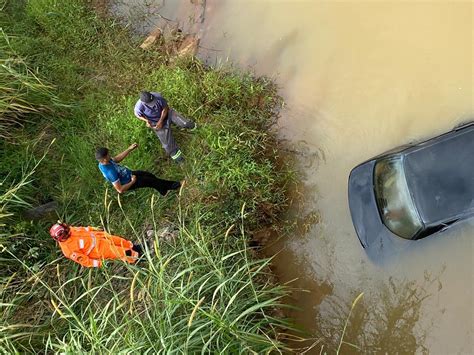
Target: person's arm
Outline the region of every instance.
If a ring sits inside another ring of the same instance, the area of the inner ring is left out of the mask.
[[[118,236],[108,234],[107,237],[108,238],[112,241],[114,245],[119,246],[125,248],[130,248],[130,250],[133,246],[133,243],[130,241]]]
[[[67,257],[70,259],[76,262],[85,267],[100,267],[102,264],[101,260],[91,258],[88,256],[84,254],[77,252],[73,252]]]
[[[151,126],[147,118],[144,114],[141,107],[141,103],[139,102],[137,102],[134,108],[134,115],[140,120],[144,122],[145,122],[147,127],[151,127]]]
[[[140,116],[136,116],[138,119],[144,122],[145,122],[147,127],[150,128],[152,127],[149,122],[148,119]]]
[[[136,181],[136,176],[134,175],[132,175],[131,180],[129,183],[122,185],[119,180],[115,181],[113,184],[113,185],[117,192],[121,194],[122,193],[128,190]]]
[[[163,107],[161,114],[159,121],[158,121],[154,127],[156,129],[161,129],[163,126],[165,118],[166,118],[169,111],[169,108],[167,104]]]
[[[126,150],[122,152],[113,158],[113,159],[116,163],[120,163],[129,153],[138,147],[138,145],[137,143],[133,143],[133,144],[129,146]]]

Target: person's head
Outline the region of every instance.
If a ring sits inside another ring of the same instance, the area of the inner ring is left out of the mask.
[[[152,94],[150,92],[146,91],[142,91],[140,94],[140,101],[145,104],[149,104],[153,102],[154,99]]]
[[[100,147],[102,148],[98,148],[95,153],[95,157],[99,162],[103,164],[107,164],[110,160],[110,158],[109,149],[105,147]]]
[[[50,234],[51,236],[55,241],[62,242],[68,239],[70,235],[70,229],[68,225],[64,223],[60,223],[58,220],[58,223],[54,224],[50,229]]]

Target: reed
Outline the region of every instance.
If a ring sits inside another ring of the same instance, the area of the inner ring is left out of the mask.
[[[12,130],[22,126],[26,123],[31,123],[34,118],[40,116],[44,116],[52,112],[54,107],[58,102],[52,86],[40,78],[35,71],[28,67],[23,58],[14,51],[10,43],[10,39],[3,29],[0,29],[0,138],[6,139],[12,137]]]

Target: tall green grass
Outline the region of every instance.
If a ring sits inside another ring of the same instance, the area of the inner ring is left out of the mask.
[[[148,242],[149,249],[145,259],[135,266],[114,264],[105,269],[103,273],[89,271],[70,277],[64,275],[65,266],[59,267],[50,276],[42,270],[36,272],[20,259],[15,260],[30,276],[31,283],[22,286],[12,281],[7,287],[16,290],[16,294],[30,292],[32,286],[43,291],[43,301],[49,305],[50,313],[44,315],[38,324],[24,325],[12,322],[4,325],[0,343],[5,350],[26,351],[39,350],[34,344],[43,344],[45,352],[78,353],[85,352],[104,353],[128,352],[151,353],[264,353],[285,348],[278,334],[290,325],[275,316],[276,307],[282,307],[281,299],[286,292],[283,288],[274,284],[268,268],[269,260],[256,260],[247,246],[247,240],[242,229],[234,235],[223,229],[219,231],[201,225],[196,215],[196,220],[188,226],[181,226],[177,240],[165,242],[156,235]],[[2,306],[7,307],[22,301],[14,297]],[[154,210],[156,201],[151,201],[150,209]]]
[[[28,277],[16,264],[16,260],[22,260],[26,264],[30,265],[31,270],[39,270],[40,265],[31,263],[31,259],[37,251],[38,247],[29,248],[28,244],[21,240],[22,234],[18,232],[19,224],[18,215],[27,208],[31,207],[31,199],[28,194],[31,190],[31,186],[35,174],[46,155],[46,150],[40,159],[36,159],[28,149],[24,158],[21,162],[21,174],[18,180],[11,180],[6,177],[0,182],[0,297],[0,352],[5,353],[15,353],[19,351],[13,343],[24,334],[24,329],[28,329],[32,326],[26,323],[26,317],[20,322],[15,322],[15,315],[18,309],[18,303],[31,296],[26,293],[22,293],[22,285],[28,282]],[[9,287],[13,287],[15,291],[9,293]]]
[[[52,112],[53,108],[57,103],[57,98],[53,91],[53,87],[43,80],[39,78],[36,72],[27,66],[23,58],[14,51],[10,44],[10,40],[7,34],[0,27],[0,138],[11,138],[13,129],[26,123],[31,124],[32,120],[25,120],[33,114],[40,115],[44,115]]]

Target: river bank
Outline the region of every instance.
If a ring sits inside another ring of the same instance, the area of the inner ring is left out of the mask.
[[[40,79],[50,91],[48,110],[22,113],[9,131],[11,139],[1,141],[2,219],[6,229],[1,235],[1,347],[4,352],[159,352],[174,351],[191,353],[196,351],[261,352],[286,349],[284,331],[291,327],[278,310],[288,290],[276,284],[269,272],[269,260],[260,258],[249,246],[253,233],[275,223],[288,204],[287,193],[297,180],[290,161],[280,158],[276,133],[271,129],[282,103],[272,81],[234,70],[207,67],[193,57],[171,58],[161,50],[145,51],[139,48],[141,41],[111,19],[98,14],[82,0],[61,1],[38,0],[5,2],[0,20],[7,36],[4,42],[12,49],[9,62],[12,66],[20,60],[29,68],[23,73]],[[133,240],[143,240],[146,230],[158,231],[162,225],[173,225],[180,232],[171,240],[162,240],[157,232],[152,237],[152,249],[141,266],[110,264],[102,270],[84,270],[62,257],[46,230],[58,218],[76,225],[94,225]],[[149,191],[140,191],[117,196],[103,180],[93,157],[94,148],[105,144],[113,151],[118,151],[136,141],[140,148],[128,158],[125,165],[151,171],[167,179],[186,179],[186,185],[180,193],[161,198]],[[182,168],[167,160],[155,136],[133,117],[132,108],[139,90],[157,88],[178,111],[196,120],[199,127],[196,133],[174,130],[187,160]],[[30,220],[23,215],[27,206],[53,201],[58,203],[57,215],[40,220]],[[33,175],[21,180],[33,168]]]
[[[277,124],[279,136],[286,139],[296,153],[298,164],[303,176],[305,207],[298,206],[290,212],[303,219],[310,213],[318,215],[318,223],[290,235],[275,249],[282,250],[274,261],[282,281],[298,278],[302,288],[312,291],[290,301],[304,311],[294,313],[296,321],[315,338],[336,339],[330,349],[327,340],[325,350],[335,350],[352,301],[362,291],[364,296],[348,326],[347,341],[369,352],[393,352],[471,353],[474,348],[472,320],[468,311],[473,309],[473,251],[472,226],[451,230],[446,234],[417,242],[401,255],[374,263],[368,259],[354,232],[347,203],[347,177],[354,166],[388,149],[436,136],[473,117],[472,27],[473,4],[468,2],[414,2],[244,1],[218,0],[206,0],[204,16],[200,11],[199,1],[115,0],[111,9],[131,28],[147,31],[162,22],[186,26],[201,39],[198,56],[209,63],[232,63],[255,73],[274,77],[286,102]],[[460,330],[452,324],[463,324]]]

